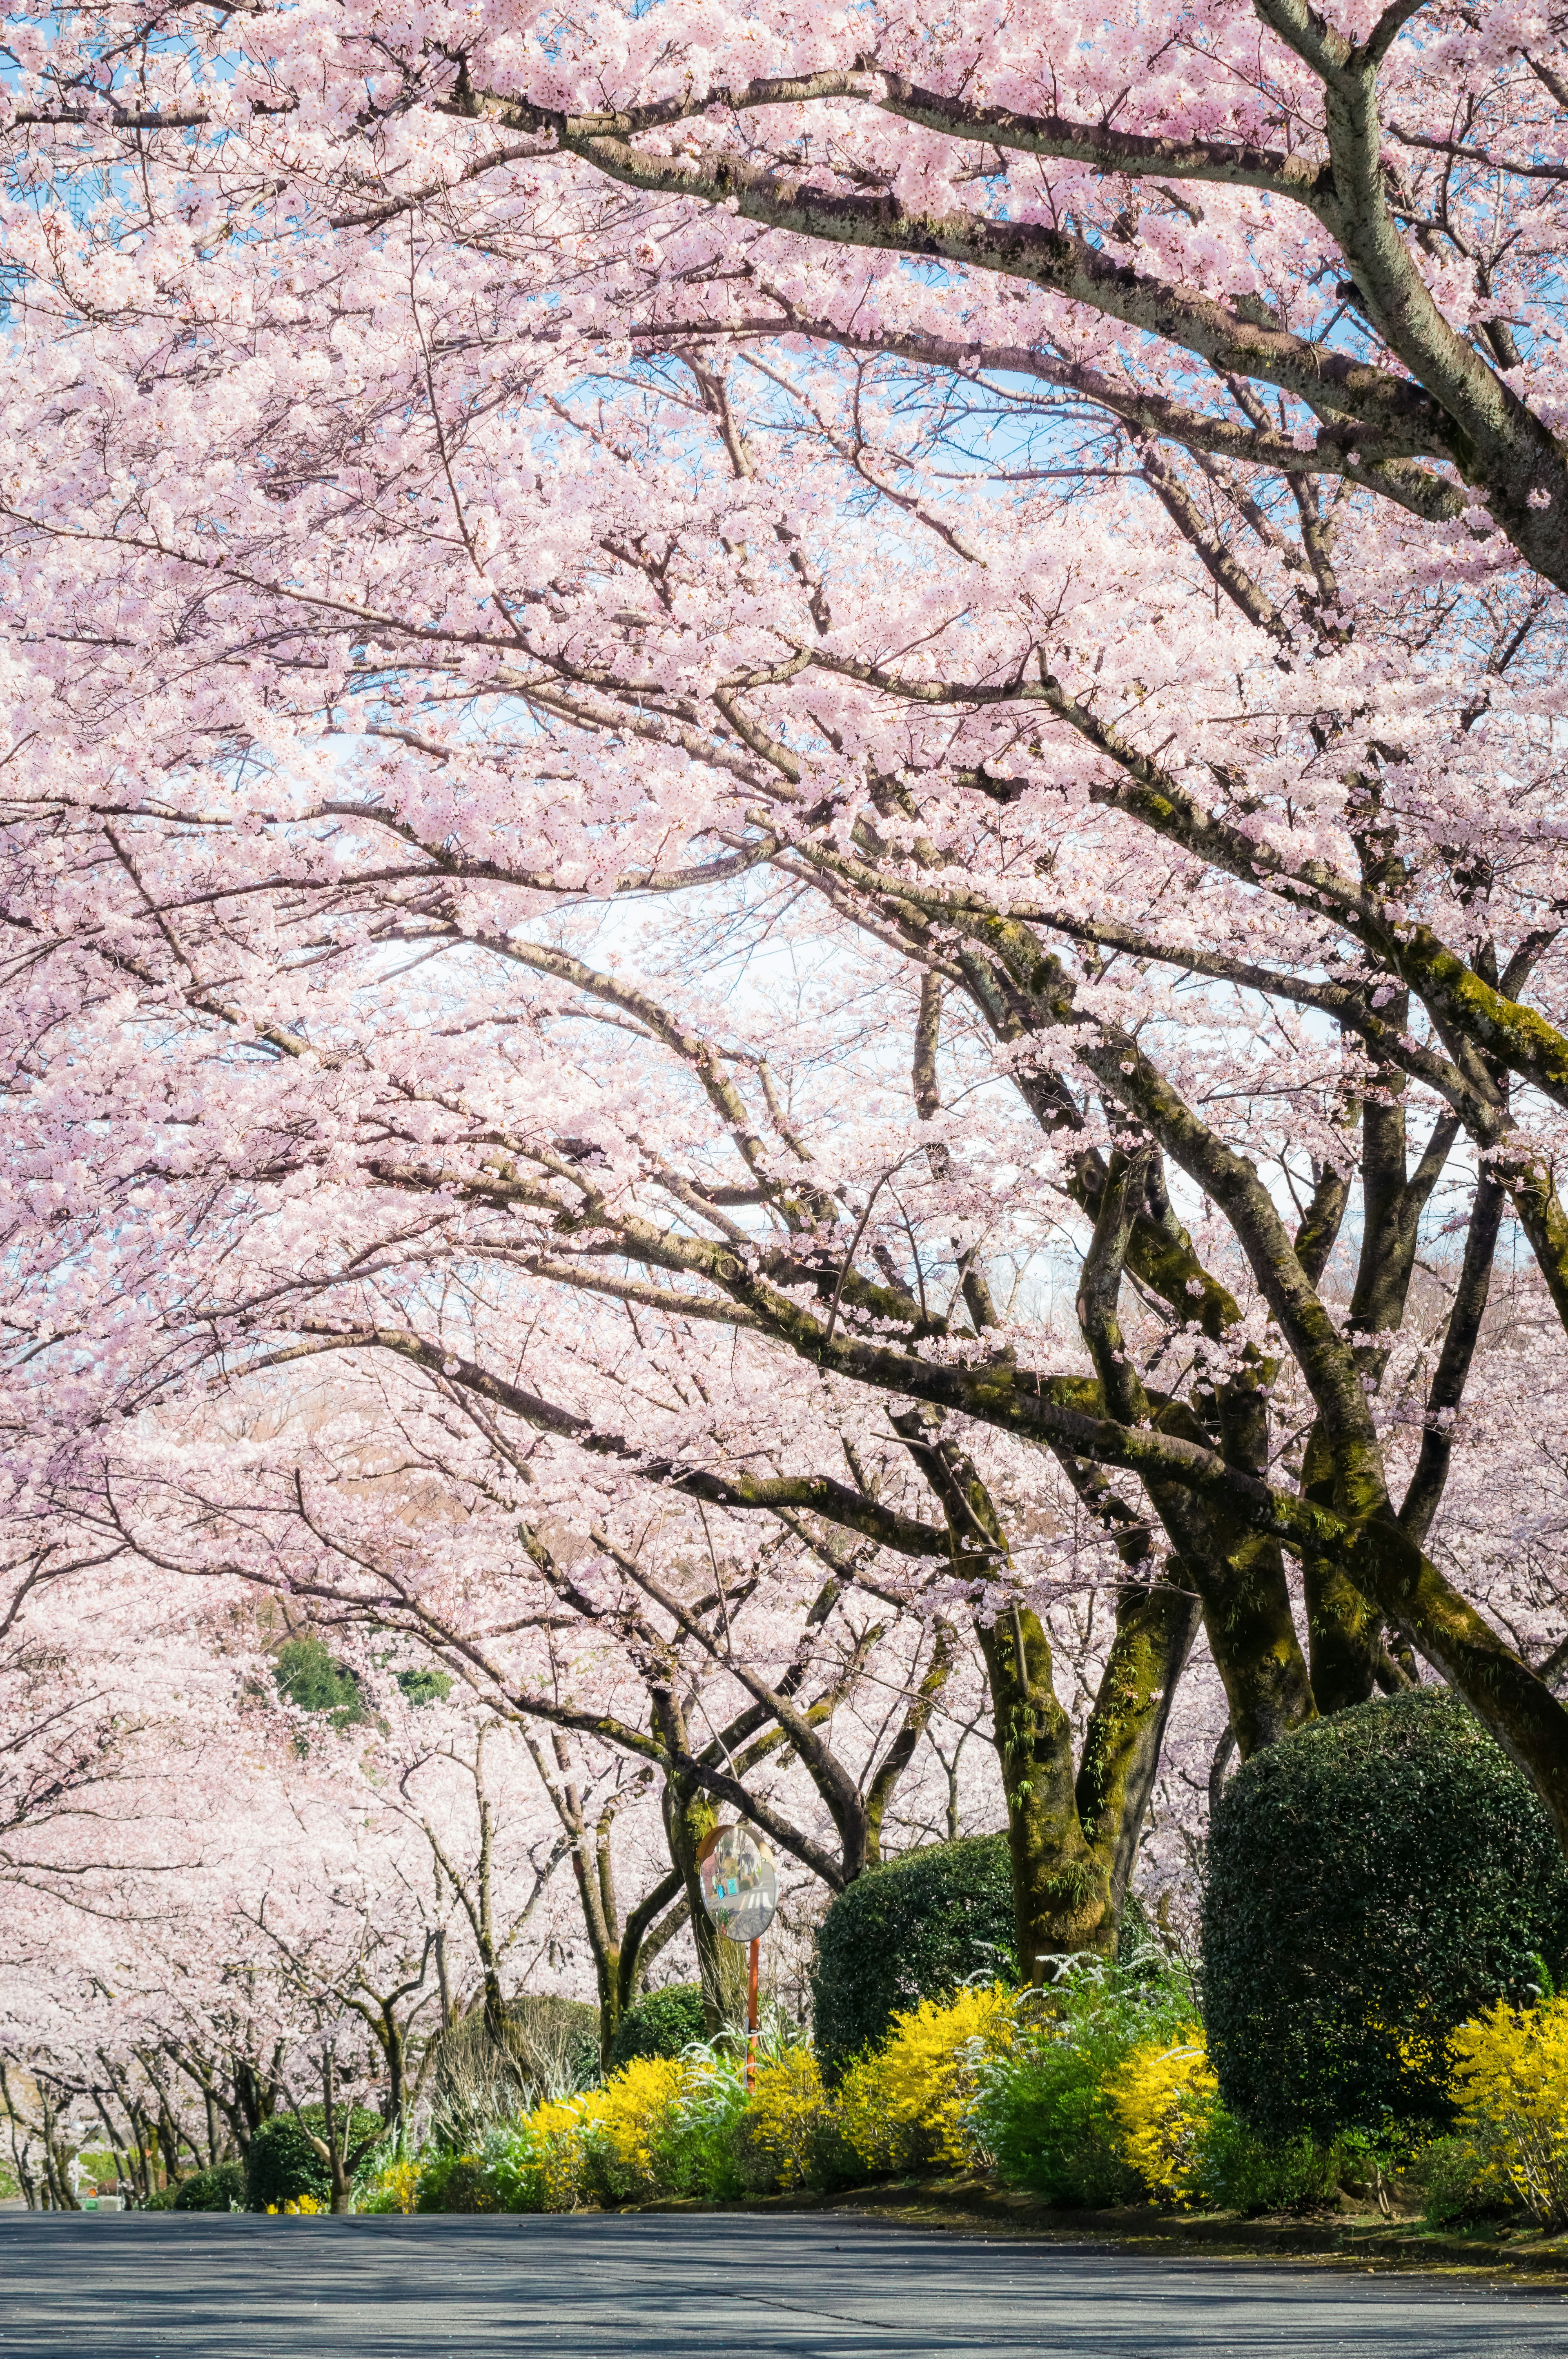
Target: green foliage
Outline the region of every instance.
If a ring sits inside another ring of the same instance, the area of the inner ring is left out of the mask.
[[[895,2014],[912,2009],[925,1998],[942,1998],[976,1975],[1011,1972],[1015,1923],[1007,1838],[998,1834],[926,1847],[867,1873],[834,1899],[820,1928],[813,1984],[816,2046],[824,2076],[834,2082],[853,2056],[885,2036]]]
[[[622,2016],[610,2050],[610,2069],[615,2072],[637,2058],[674,2058],[690,2045],[706,2041],[706,2026],[700,1984],[695,1983],[672,1984],[645,1995]]]
[[[1175,2043],[1195,2013],[1194,1994],[1186,1977],[1160,1958],[1141,1951],[1116,1964],[1085,1957],[1067,1962],[1054,1983],[1027,2003],[1011,2051],[981,2064],[974,2114],[977,2129],[1003,2179],[1064,2206],[1101,2206],[1130,2201],[1141,2192],[1141,2181],[1128,2159],[1108,2083],[1137,2049],[1152,2042]]]
[[[1329,2203],[1346,2182],[1362,2183],[1369,2175],[1367,2140],[1353,2135],[1325,2142],[1305,2132],[1275,2143],[1260,2136],[1217,2102],[1205,2131],[1194,2175],[1197,2200],[1206,2209],[1243,2213],[1304,2212]]]
[[[175,2195],[172,2207],[176,2210],[227,2212],[244,2208],[246,2198],[246,2179],[243,2166],[239,2161],[232,2161],[193,2173],[183,2180]]]
[[[729,2201],[745,2191],[746,2182],[740,2164],[739,2134],[748,2108],[743,2047],[719,2039],[685,2053],[681,2083],[651,2140],[651,2178],[660,2192]]]
[[[1411,2174],[1422,2190],[1423,2217],[1428,2227],[1440,2228],[1512,2208],[1506,2187],[1500,2187],[1488,2158],[1463,2136],[1448,2136],[1430,2141],[1414,2158]]]
[[[501,2204],[496,2201],[484,2161],[477,2156],[460,2156],[442,2152],[430,2157],[420,2174],[416,2208],[418,2212],[475,2213],[510,2208],[534,2208]]]
[[[494,2035],[482,2000],[437,2038],[431,2059],[432,2128],[437,2145],[453,2152],[478,2151],[492,2130],[507,2126],[545,2099],[564,2096],[599,2077],[599,2009],[558,1995],[520,1993],[506,2003],[499,2039]]]
[[[287,1640],[277,1650],[273,1675],[280,1694],[301,1710],[326,1715],[338,1732],[370,1720],[356,1675],[350,1666],[332,1657],[321,1638],[308,1632]]]
[[[1346,2129],[1387,2139],[1450,2125],[1444,2042],[1457,2025],[1499,1997],[1524,1995],[1568,1956],[1568,1874],[1543,1806],[1464,1704],[1448,1691],[1423,1690],[1369,1703],[1318,1722],[1251,1758],[1229,1783],[1211,1827],[1203,1938],[1205,2018],[1221,2093],[1229,2110],[1277,2147],[1305,2133],[1325,2147]]]
[[[395,1682],[409,1705],[416,1709],[449,1698],[454,1683],[451,1676],[433,1668],[400,1669],[395,1675]]]
[[[324,2137],[324,2108],[318,2104],[302,2108],[302,2120],[291,2113],[278,2114],[260,2125],[252,2137],[245,2166],[245,2201],[248,2209],[260,2212],[308,2196],[325,2201],[330,2199],[330,2176],[327,2164],[311,2147],[306,2126],[319,2137]],[[375,2114],[355,2107],[348,2128],[350,2175],[365,2150],[384,2134],[384,2125]],[[335,2116],[335,2135],[341,2141],[343,2131],[341,2114]]]

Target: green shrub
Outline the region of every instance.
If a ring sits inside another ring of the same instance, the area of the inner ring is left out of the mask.
[[[451,1676],[432,1667],[401,1669],[395,1674],[395,1683],[411,1708],[422,1708],[449,1697],[454,1683]]]
[[[636,2058],[674,2058],[688,2046],[706,2041],[706,2026],[700,1984],[674,1984],[647,1995],[622,2016],[610,2050],[610,2070],[616,2072]]]
[[[980,2066],[974,2123],[1002,2179],[1065,2206],[1102,2206],[1133,2200],[1142,2184],[1122,2154],[1124,2141],[1108,2083],[1136,2049],[1152,2042],[1176,2042],[1195,2014],[1194,1995],[1185,1976],[1141,1957],[1127,1964],[1085,1960],[1069,1962],[1054,1984],[1025,2003],[1012,2049]]]
[[[420,2174],[415,2209],[419,2212],[480,2213],[499,2209],[484,2160],[478,2157],[440,2153],[429,2158]]]
[[[886,2035],[895,2013],[910,2010],[925,1998],[942,1998],[976,1975],[1011,1974],[1015,1935],[1011,1866],[1006,1837],[998,1834],[926,1847],[865,1874],[833,1900],[821,1925],[812,1985],[816,2053],[827,2081],[834,2082],[852,2057]]]
[[[245,2201],[250,2211],[264,2212],[308,2195],[324,2202],[330,2197],[330,2178],[327,2164],[315,2153],[300,2120],[292,2112],[276,2114],[261,2125],[253,2136],[245,2163]],[[382,2135],[384,2127],[376,2114],[355,2107],[349,2128],[351,2175],[358,2149]],[[319,2104],[303,2107],[303,2122],[319,2136],[324,2136],[324,2109]],[[335,2116],[336,2136],[342,2138],[341,2116]]]
[[[246,2197],[246,2179],[243,2166],[239,2161],[231,2161],[194,2173],[183,2180],[175,2195],[172,2207],[176,2210],[225,2212],[244,2207]]]
[[[273,1676],[280,1694],[301,1710],[325,1714],[337,1731],[369,1721],[357,1674],[349,1665],[332,1657],[320,1637],[308,1633],[287,1639],[277,1650]]]
[[[1368,2165],[1364,2143],[1347,2139],[1322,2141],[1304,2132],[1280,2142],[1267,2141],[1237,2119],[1221,2102],[1217,2104],[1204,2134],[1194,2176],[1204,2208],[1249,2214],[1313,2210],[1333,2201],[1349,2176],[1360,2183]]]
[[[1276,2146],[1306,2133],[1325,2145],[1346,2129],[1385,2139],[1449,2126],[1445,2041],[1454,2027],[1501,1996],[1521,1997],[1568,1954],[1568,1874],[1545,1810],[1523,1778],[1455,1695],[1428,1689],[1371,1702],[1314,1723],[1249,1760],[1227,1788],[1211,1827],[1203,1919],[1204,2016],[1221,2093],[1231,2112]]]
[[[1491,2156],[1463,2136],[1448,2136],[1431,2141],[1415,2155],[1410,2174],[1422,2191],[1423,2218],[1433,2229],[1518,2210],[1506,2181],[1500,2181]]]
[[[709,2043],[702,2053],[688,2053],[684,2084],[654,2139],[654,2169],[662,2188],[674,2194],[688,2194],[723,2202],[746,2191],[740,2150],[740,2131],[748,2109],[744,2049],[719,2041]]]

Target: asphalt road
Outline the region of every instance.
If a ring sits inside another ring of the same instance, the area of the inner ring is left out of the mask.
[[[1121,2256],[1096,2247],[925,2233],[839,2217],[648,2216],[623,2218],[273,2220],[238,2215],[9,2215],[0,2218],[0,2359],[41,2354],[58,2359],[890,2359],[1009,2354],[1026,2359],[1179,2359],[1195,2353],[1297,2359],[1367,2352],[1403,2359],[1568,2353],[1568,2292],[1402,2275]]]

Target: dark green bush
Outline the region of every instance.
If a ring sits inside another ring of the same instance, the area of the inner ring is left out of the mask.
[[[173,2210],[228,2212],[232,2208],[243,2208],[246,2199],[246,2179],[243,2166],[239,2161],[231,2161],[187,2176],[173,2197]]]
[[[1006,1836],[995,1834],[926,1847],[867,1873],[835,1898],[822,1921],[812,1983],[816,2049],[825,2075],[831,2082],[853,2055],[885,2035],[894,2014],[950,1992],[977,1973],[993,1972],[1011,1980],[1015,1935],[1011,1866]]]
[[[675,1984],[646,1995],[624,2014],[618,2027],[610,2054],[610,2070],[616,2071],[637,2057],[677,2057],[686,2047],[707,2038],[700,1984]]]
[[[330,2198],[330,2177],[326,2162],[315,2153],[301,2121],[292,2113],[279,2114],[261,2125],[252,2137],[245,2166],[245,2199],[248,2210],[261,2212],[308,2195],[322,2202]],[[351,2177],[359,2150],[384,2133],[384,2126],[376,2114],[357,2107],[352,2114],[349,2134],[349,2158]],[[317,2136],[324,2136],[324,2109],[319,2104],[303,2107],[303,2121]],[[343,2136],[341,2115],[335,2115],[336,2136]]]
[[[1568,1951],[1568,1872],[1544,1807],[1463,1702],[1448,1690],[1422,1690],[1375,1701],[1318,1722],[1249,1760],[1227,1786],[1211,1826],[1203,1919],[1205,2019],[1224,2103],[1249,2126],[1271,2141],[1357,2130],[1381,2139],[1449,2125],[1443,2044],[1454,2026],[1500,1997],[1519,2000],[1540,1981],[1541,1961],[1555,1978]]]

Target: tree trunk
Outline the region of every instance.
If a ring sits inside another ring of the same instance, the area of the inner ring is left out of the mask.
[[[746,1957],[741,1946],[726,1940],[709,1919],[702,1900],[697,1854],[702,1840],[719,1822],[719,1807],[706,1790],[672,1772],[666,1775],[663,1809],[672,1862],[680,1872],[687,1895],[698,1965],[707,2036],[743,2027],[746,2019]]]
[[[989,1675],[995,1739],[1007,1803],[1020,1979],[1038,1984],[1046,1960],[1065,1953],[1112,1951],[1118,1929],[1108,1854],[1087,1840],[1076,1805],[1071,1724],[1054,1692],[1050,1642],[1036,1614],[1016,1606],[978,1635]]]

